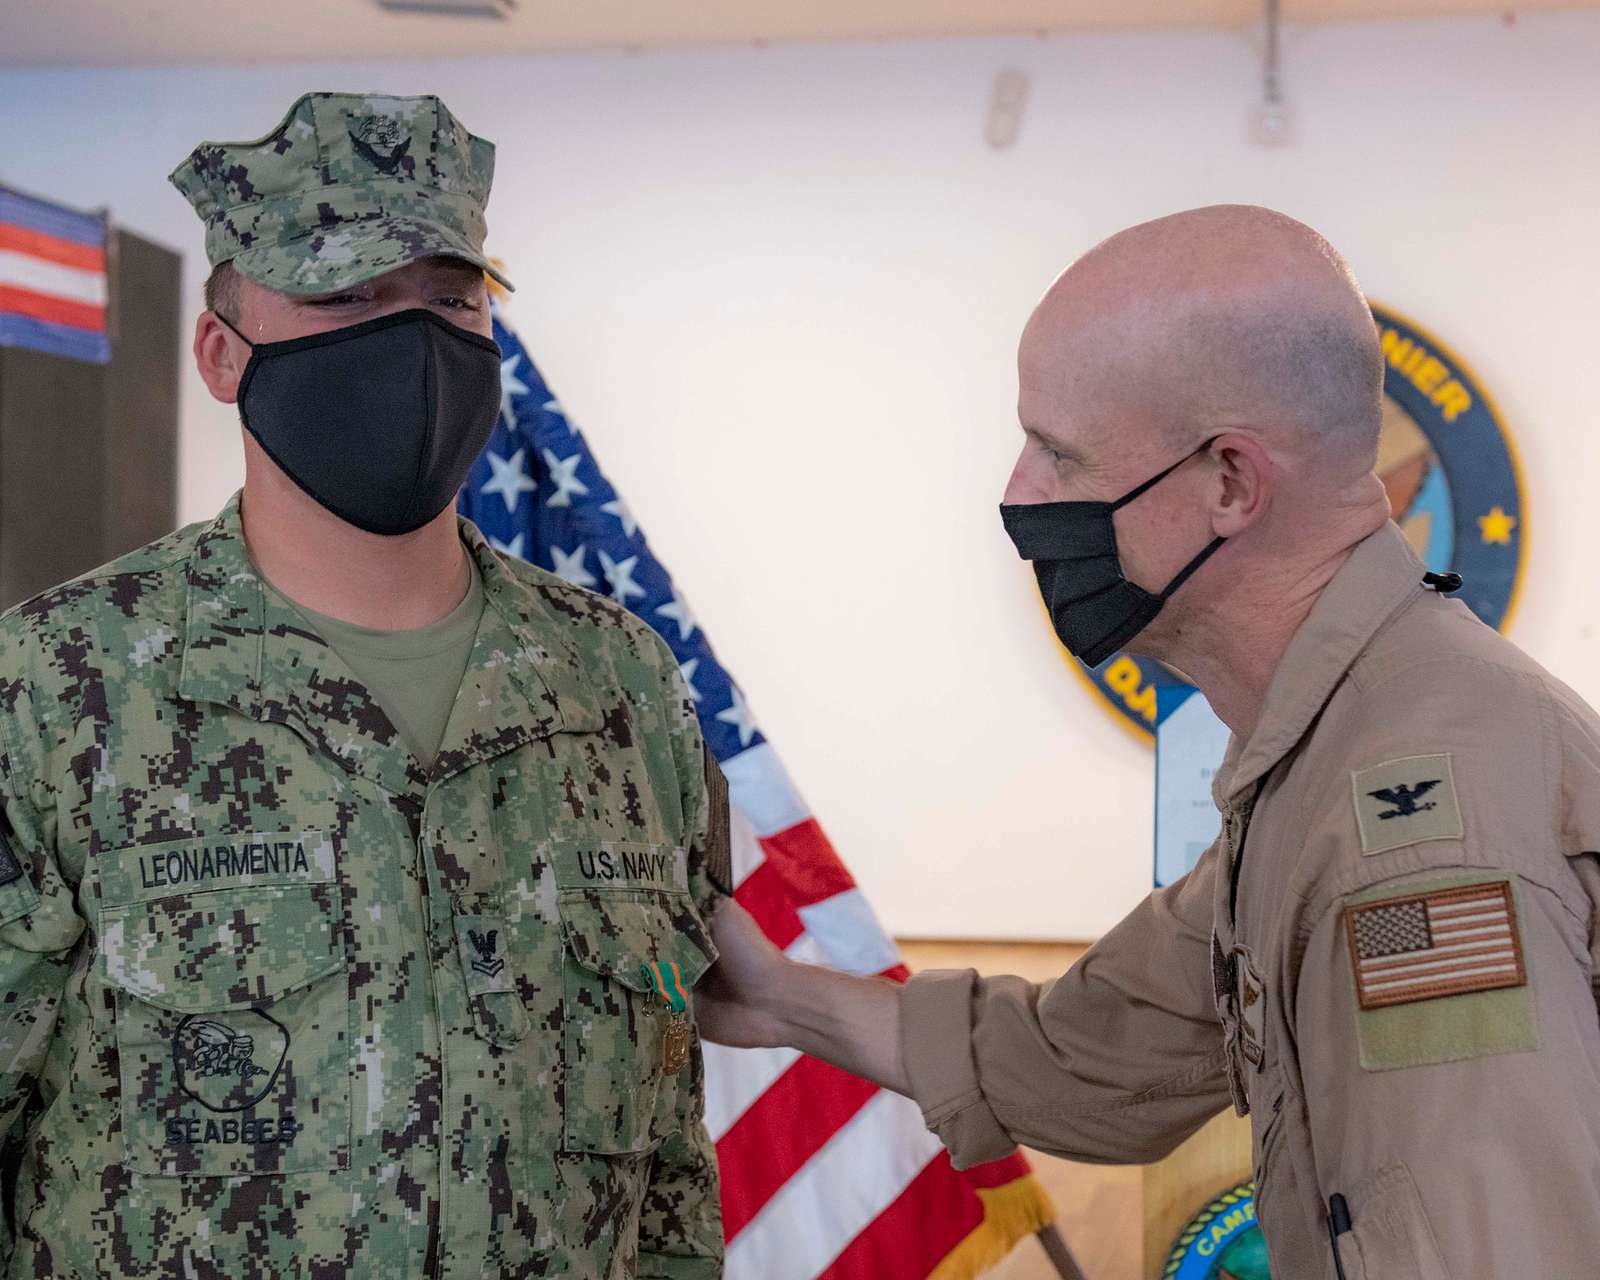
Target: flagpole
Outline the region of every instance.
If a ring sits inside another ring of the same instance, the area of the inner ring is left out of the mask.
[[[1085,1273],[1081,1270],[1056,1225],[1051,1224],[1038,1231],[1037,1237],[1061,1280],[1087,1280]]]

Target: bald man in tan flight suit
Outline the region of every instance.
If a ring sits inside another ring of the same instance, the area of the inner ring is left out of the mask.
[[[731,1044],[790,1044],[914,1097],[960,1166],[999,1157],[1020,1142],[1082,1161],[1140,1162],[1160,1158],[1230,1102],[1252,1119],[1259,1218],[1278,1279],[1578,1278],[1600,1268],[1600,1026],[1593,983],[1600,840],[1600,721],[1580,698],[1449,596],[1452,575],[1427,575],[1394,525],[1373,467],[1380,419],[1381,360],[1370,312],[1342,259],[1310,228],[1265,210],[1225,205],[1166,218],[1113,236],[1066,271],[1041,301],[1021,340],[1019,410],[1026,438],[1002,507],[1008,530],[1035,567],[1059,635],[1089,661],[1120,645],[1186,671],[1234,733],[1214,789],[1223,829],[1192,874],[1146,899],[1061,978],[1043,985],[967,972],[927,972],[903,987],[787,962],[735,906],[716,919],[722,961],[698,1016],[703,1033]]]

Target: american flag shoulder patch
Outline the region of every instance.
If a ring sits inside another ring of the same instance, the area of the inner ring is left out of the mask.
[[[1475,992],[1525,986],[1527,974],[1511,886],[1508,880],[1423,892],[1412,892],[1345,907],[1346,929],[1360,1007],[1369,1010]]]

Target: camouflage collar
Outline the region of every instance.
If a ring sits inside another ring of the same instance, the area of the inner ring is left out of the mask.
[[[571,622],[556,615],[539,590],[516,575],[470,520],[457,516],[460,536],[478,565],[485,588],[485,611],[432,774],[435,781],[526,742],[560,732],[593,732],[603,728],[604,716],[586,673],[587,664],[573,638]]]
[[[285,724],[342,766],[393,793],[420,799],[431,783],[527,742],[559,732],[598,730],[604,721],[566,624],[551,614],[536,588],[519,580],[470,522],[458,517],[461,538],[479,567],[485,588],[485,610],[440,752],[431,771],[423,770],[376,699],[323,639],[308,628],[304,618],[266,588],[246,554],[240,515],[240,490],[235,493],[199,538],[186,566],[187,595],[179,695],[189,700],[220,703],[256,720]]]

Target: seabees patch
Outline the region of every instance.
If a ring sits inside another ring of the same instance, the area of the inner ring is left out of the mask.
[[[1370,1071],[1416,1066],[1537,1048],[1529,976],[1518,922],[1514,884],[1509,878],[1477,878],[1373,890],[1350,899],[1344,909],[1344,926],[1356,999],[1361,1065]]]

